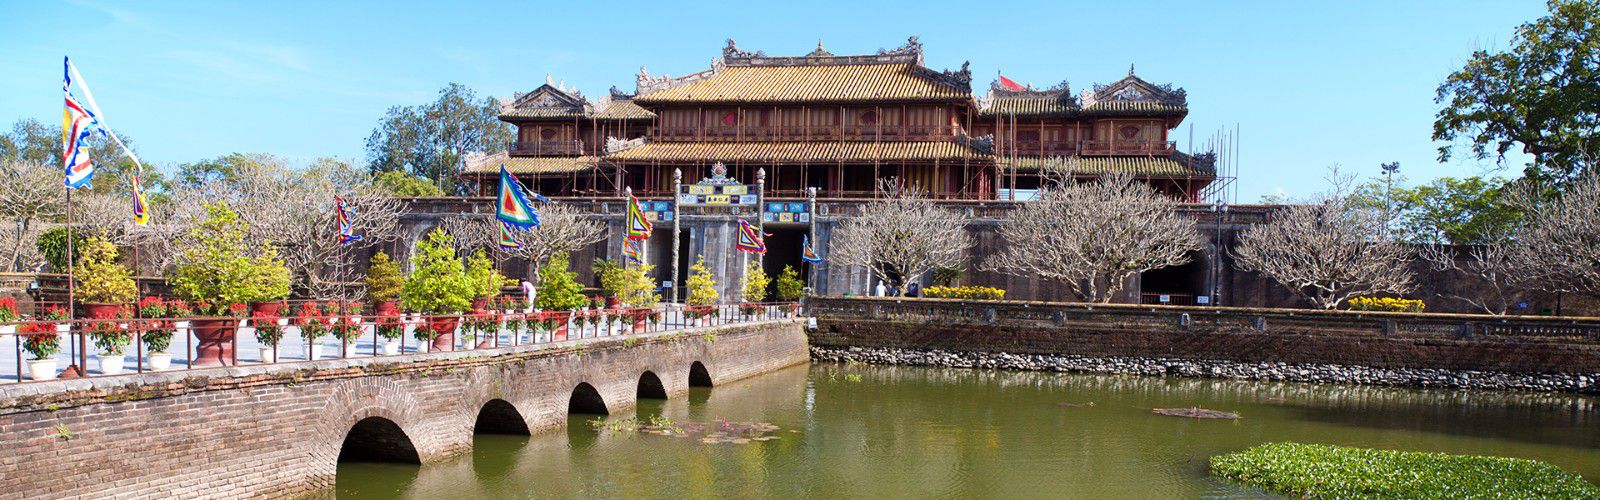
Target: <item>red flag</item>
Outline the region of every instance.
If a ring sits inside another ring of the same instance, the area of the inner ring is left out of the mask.
[[[999,76],[999,84],[1004,90],[1018,92],[1028,90],[1026,86],[1002,76]]]

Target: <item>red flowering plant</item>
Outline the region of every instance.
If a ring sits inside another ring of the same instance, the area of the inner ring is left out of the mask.
[[[475,309],[470,315],[466,317],[462,323],[462,336],[465,341],[470,344],[480,334],[487,333],[493,330],[497,327],[499,314],[495,311],[482,309]]]
[[[11,322],[19,320],[21,317],[18,311],[18,305],[15,297],[0,297],[0,322]]]
[[[188,317],[193,314],[193,310],[189,302],[181,299],[172,299],[165,302],[167,310],[166,313],[169,317],[178,318],[183,318]]]
[[[120,356],[125,354],[128,346],[132,343],[132,335],[125,320],[132,316],[130,309],[123,307],[114,312],[98,314],[86,326],[101,354],[106,355]]]
[[[19,334],[23,340],[22,345],[23,349],[32,355],[32,360],[42,360],[54,357],[60,350],[59,333],[56,328],[56,324],[49,322],[36,322],[22,325],[19,329]]]
[[[404,325],[400,316],[381,316],[375,318],[375,333],[380,337],[387,340],[394,340],[400,338],[404,331]]]
[[[157,296],[146,296],[136,304],[136,316],[148,320],[138,323],[140,339],[150,353],[166,353],[170,349],[171,341],[175,333],[171,320],[163,319],[170,317],[171,309],[168,302]]]
[[[249,308],[243,303],[232,303],[210,302],[204,300],[192,302],[192,313],[202,317],[244,317]]]
[[[329,322],[329,327],[335,337],[345,344],[352,344],[360,336],[360,308],[358,304],[353,308],[335,303],[335,312],[327,318]],[[339,309],[345,310],[344,315],[339,315]]]
[[[309,343],[315,340],[328,332],[326,321],[321,311],[315,303],[307,302],[302,303],[294,324],[299,327],[301,337]]]
[[[283,328],[279,323],[280,315],[263,311],[258,311],[251,314],[250,323],[254,330],[254,334],[258,342],[265,346],[277,347],[281,342],[283,335]]]

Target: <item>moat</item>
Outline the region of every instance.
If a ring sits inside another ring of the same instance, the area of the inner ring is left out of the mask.
[[[1207,458],[1270,441],[1302,441],[1365,447],[1519,457],[1546,461],[1594,482],[1600,475],[1600,398],[1564,394],[1414,389],[1222,380],[830,364],[816,363],[702,389],[669,400],[641,399],[637,408],[605,416],[574,416],[566,428],[527,436],[478,435],[468,456],[423,466],[367,463],[340,464],[336,490],[340,498],[683,497],[878,497],[1007,498],[1023,497],[1134,498],[1261,497],[1265,494],[1208,477]],[[625,424],[653,418],[684,424],[721,422],[771,424],[770,440],[738,443],[634,432]],[[1240,414],[1237,420],[1201,420],[1153,414],[1151,409],[1200,407]],[[607,426],[590,425],[593,418],[604,418]]]

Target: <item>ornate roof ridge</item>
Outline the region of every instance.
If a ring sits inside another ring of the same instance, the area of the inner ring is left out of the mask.
[[[1030,88],[1020,91],[1014,91],[1005,89],[1000,83],[998,77],[991,82],[990,91],[995,97],[1043,97],[1066,96],[1071,98],[1070,84],[1068,80],[1064,80],[1053,86],[1043,89],[1034,89]]]
[[[1082,92],[1081,99],[1083,107],[1088,108],[1100,102],[1113,101],[1125,101],[1152,102],[1186,108],[1186,91],[1181,88],[1175,88],[1170,84],[1157,85],[1140,78],[1135,73],[1131,64],[1128,76],[1110,84],[1095,84],[1092,89],[1086,89]]]
[[[542,109],[559,109],[582,113],[589,104],[580,91],[567,88],[563,84],[557,84],[547,75],[545,83],[528,93],[514,92],[512,99],[502,105],[502,113],[518,110]],[[550,96],[554,99],[539,99],[540,95]]]
[[[876,54],[860,55],[836,55],[826,50],[819,39],[816,50],[802,56],[769,56],[763,51],[753,52],[739,49],[733,39],[726,39],[726,45],[722,51],[722,59],[726,65],[731,67],[746,66],[780,66],[825,65],[896,64],[922,64],[923,47],[916,36],[910,36],[906,44],[894,49],[879,49]]]

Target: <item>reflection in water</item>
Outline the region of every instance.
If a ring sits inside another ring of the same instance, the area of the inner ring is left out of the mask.
[[[637,409],[606,417],[587,415],[572,418],[567,429],[528,437],[478,435],[473,453],[452,462],[421,467],[378,464],[341,464],[338,481],[339,496],[380,498],[579,497],[754,497],[1018,497],[1057,496],[1112,498],[1255,496],[1252,492],[1211,480],[1204,474],[1207,457],[1269,441],[1292,440],[1387,448],[1526,457],[1548,461],[1592,480],[1600,475],[1600,423],[1594,398],[1566,395],[1408,389],[1218,380],[827,364],[793,368],[712,388],[692,388],[688,396],[667,400],[641,400]],[[775,441],[737,445],[640,434],[586,425],[589,418],[648,420],[653,414],[679,421],[765,421],[780,427]],[[1195,420],[1152,415],[1150,408],[1195,406],[1240,413],[1242,420]],[[1060,402],[1095,403],[1091,406],[1060,406]]]

